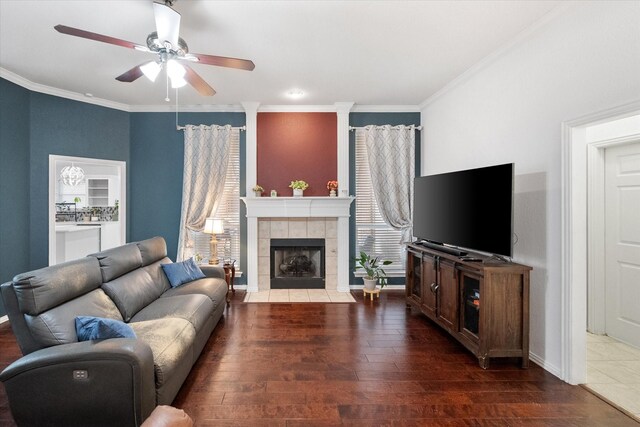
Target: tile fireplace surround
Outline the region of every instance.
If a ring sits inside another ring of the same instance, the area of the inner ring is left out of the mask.
[[[325,285],[327,290],[349,292],[349,234],[348,229],[350,205],[354,197],[243,197],[247,210],[247,292],[270,289],[270,238],[324,238],[326,247],[325,258],[326,280]]]

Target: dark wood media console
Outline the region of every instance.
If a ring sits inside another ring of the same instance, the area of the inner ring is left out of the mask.
[[[521,357],[523,369],[529,366],[529,276],[531,267],[515,263],[499,261],[484,255],[470,253],[464,258],[413,243],[408,245],[406,276],[406,297],[408,306],[416,308],[451,334],[477,357],[482,368],[487,369],[491,358],[504,357]],[[472,257],[480,261],[467,261],[466,257]]]

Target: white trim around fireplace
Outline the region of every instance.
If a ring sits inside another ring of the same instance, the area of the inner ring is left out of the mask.
[[[258,292],[258,218],[337,218],[337,290],[341,292],[349,292],[349,227],[350,205],[356,197],[342,197],[241,197],[247,208],[247,292]]]

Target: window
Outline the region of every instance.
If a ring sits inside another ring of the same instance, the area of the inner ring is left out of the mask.
[[[383,219],[380,213],[374,196],[366,150],[364,131],[356,128],[355,160],[356,176],[355,188],[356,198],[355,202],[356,206],[356,256],[359,256],[360,251],[364,251],[373,256],[379,256],[383,259],[392,261],[392,264],[384,268],[389,276],[404,276],[405,268],[405,254],[404,245],[400,244],[402,233],[390,227]],[[363,272],[360,268],[356,272],[356,276],[361,276]]]
[[[228,168],[222,199],[219,204],[216,212],[211,214],[210,216],[224,221],[224,233],[216,235],[218,242],[217,246],[219,259],[236,259],[235,267],[239,271],[240,251],[240,147],[239,129],[233,128],[231,133],[230,150],[230,156]],[[199,232],[195,234],[195,245],[194,252],[200,254],[204,260],[209,259],[211,235]]]

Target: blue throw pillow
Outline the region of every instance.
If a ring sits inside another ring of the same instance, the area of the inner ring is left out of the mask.
[[[121,321],[113,319],[88,316],[79,316],[75,318],[75,323],[78,341],[100,340],[114,338],[137,338],[131,326]]]
[[[172,287],[176,287],[188,282],[206,277],[198,266],[193,258],[187,260],[182,262],[163,264],[161,265],[165,274],[167,277]]]

